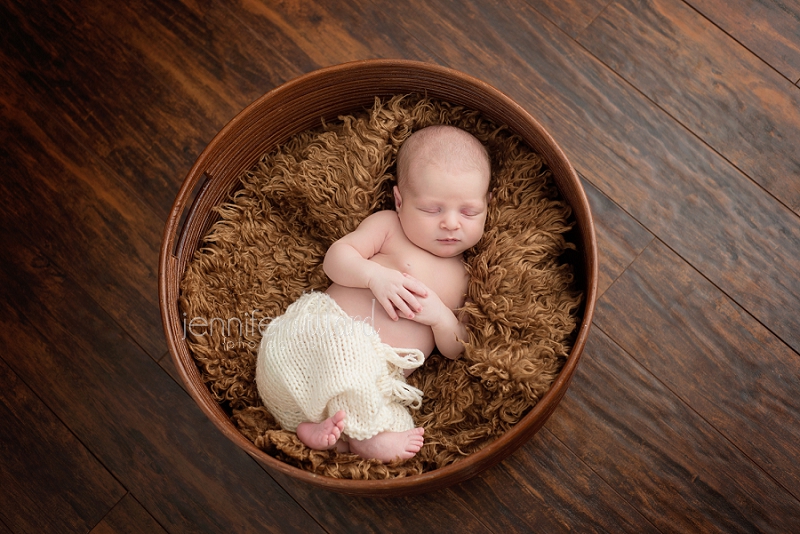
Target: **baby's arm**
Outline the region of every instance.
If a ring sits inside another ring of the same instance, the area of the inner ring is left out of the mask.
[[[458,319],[453,311],[444,304],[435,292],[428,290],[427,296],[419,299],[423,309],[413,317],[414,321],[430,326],[433,332],[436,346],[441,354],[450,359],[456,359],[463,353],[464,349],[462,342],[468,339],[466,325]]]
[[[451,310],[447,309],[449,316],[445,315],[445,317],[439,325],[430,325],[434,333],[436,346],[441,354],[450,359],[457,359],[464,351],[464,347],[463,342],[467,341],[467,332],[466,327],[455,315]]]
[[[428,292],[426,287],[414,278],[408,277],[396,270],[385,267],[369,259],[381,251],[385,242],[398,225],[395,212],[384,211],[375,213],[364,220],[355,231],[336,241],[328,250],[324,259],[323,268],[327,276],[334,282],[342,286],[358,288],[369,288],[392,320],[398,320],[398,312],[410,319],[422,308],[417,297],[424,297]]]

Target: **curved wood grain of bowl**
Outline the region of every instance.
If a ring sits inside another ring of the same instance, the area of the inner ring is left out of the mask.
[[[242,111],[215,136],[196,161],[178,193],[165,228],[159,266],[160,307],[170,354],[190,394],[221,432],[267,468],[324,488],[353,495],[372,496],[400,496],[438,489],[463,481],[485,470],[508,456],[538,431],[564,395],[586,342],[593,314],[597,288],[597,255],[593,221],[588,202],[577,175],[560,148],[539,123],[509,97],[487,84],[463,73],[435,65],[405,60],[365,60],[322,69],[296,78],[267,93]],[[506,124],[544,157],[552,171],[555,182],[565,200],[572,206],[577,223],[578,246],[581,256],[578,272],[585,286],[585,305],[576,341],[566,364],[551,388],[534,408],[508,432],[484,449],[446,467],[411,477],[385,480],[354,480],[323,477],[288,465],[263,452],[237,430],[203,383],[183,335],[182,321],[178,305],[180,280],[199,243],[216,219],[212,208],[223,202],[234,187],[241,172],[249,168],[264,154],[297,133],[320,125],[320,119],[332,120],[340,115],[370,107],[375,97],[415,92],[480,111],[498,124]]]

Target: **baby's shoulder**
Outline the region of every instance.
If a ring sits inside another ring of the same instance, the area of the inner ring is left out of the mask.
[[[369,215],[359,226],[359,230],[363,232],[379,233],[388,237],[402,230],[398,215],[394,210],[382,210]]]
[[[382,224],[395,226],[400,224],[397,212],[393,210],[381,210],[370,215],[361,223]]]

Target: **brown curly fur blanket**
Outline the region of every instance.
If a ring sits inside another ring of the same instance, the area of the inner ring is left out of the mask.
[[[414,95],[401,95],[385,100],[376,99],[373,108],[342,117],[336,122],[299,134],[266,156],[240,177],[241,185],[218,209],[219,217],[186,270],[181,286],[181,305],[190,348],[206,385],[237,426],[256,446],[285,462],[322,475],[358,479],[373,479],[412,475],[439,468],[481,449],[521,419],[549,389],[570,351],[581,309],[583,291],[575,286],[573,270],[564,253],[575,247],[564,237],[573,225],[570,209],[561,198],[542,159],[507,129],[493,124],[476,112]],[[483,240],[465,255],[471,279],[464,311],[470,320],[469,343],[462,358],[452,362],[435,353],[408,380],[424,392],[424,405],[413,415],[417,424],[425,427],[425,446],[415,458],[404,463],[385,465],[351,455],[305,449],[294,434],[281,430],[260,402],[254,381],[255,360],[261,336],[259,329],[307,290],[324,290],[330,283],[320,267],[328,246],[377,209],[391,209],[394,158],[400,144],[415,130],[433,124],[451,124],[469,131],[486,145],[492,157],[492,199]]]

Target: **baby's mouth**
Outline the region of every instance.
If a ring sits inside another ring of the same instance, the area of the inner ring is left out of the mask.
[[[455,243],[459,241],[457,238],[441,238],[443,239],[438,239],[438,241],[446,244]]]

